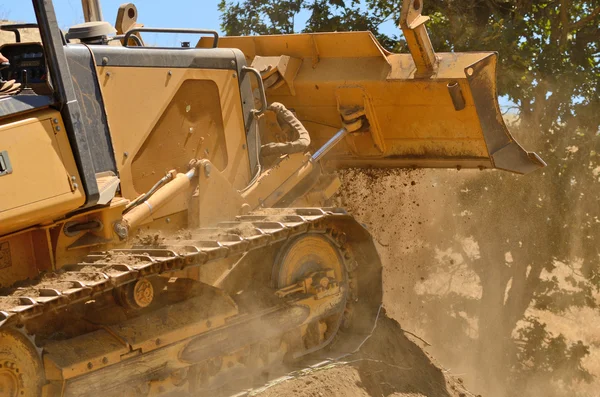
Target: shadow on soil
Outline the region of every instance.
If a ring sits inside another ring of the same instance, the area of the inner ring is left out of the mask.
[[[348,360],[357,371],[360,377],[360,386],[371,396],[388,396],[396,394],[418,394],[430,397],[442,397],[451,396],[447,389],[446,379],[440,368],[433,364],[425,352],[413,342],[406,337],[399,324],[384,314],[379,318],[376,329],[371,337],[363,346],[360,352]]]

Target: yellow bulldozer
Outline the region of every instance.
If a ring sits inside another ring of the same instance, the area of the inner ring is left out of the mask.
[[[14,34],[15,41],[1,43],[0,136],[0,395],[7,397],[113,395],[211,394],[233,379],[257,376],[271,368],[331,349],[352,349],[371,329],[382,301],[381,263],[369,232],[345,210],[328,206],[340,183],[334,171],[344,167],[491,168],[525,174],[545,165],[536,154],[525,151],[510,135],[501,117],[496,90],[496,52],[435,53],[427,34],[421,1],[404,0],[400,23],[411,54],[394,54],[385,50],[369,32],[326,33],[221,38],[212,30],[151,28],[137,22],[137,8],[132,3],[120,6],[115,26],[103,20],[98,1],[82,0],[86,22],[61,32],[50,0],[31,0],[37,21],[27,24],[3,24],[0,29]],[[143,41],[148,32],[198,34],[198,44],[171,48],[149,46]],[[21,41],[24,28],[39,30],[40,42]]]

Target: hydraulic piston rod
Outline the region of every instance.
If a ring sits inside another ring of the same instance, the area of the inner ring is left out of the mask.
[[[348,134],[348,130],[346,128],[342,128],[328,141],[312,155],[312,161],[319,161],[323,157],[339,142]]]
[[[185,190],[190,187],[191,181],[196,174],[196,166],[184,174],[179,172],[172,181],[161,187],[151,196],[140,204],[134,207],[123,216],[122,220],[114,224],[114,230],[121,239],[127,238],[130,230],[138,226],[151,217],[154,212]]]

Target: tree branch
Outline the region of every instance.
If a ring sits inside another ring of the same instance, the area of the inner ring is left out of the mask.
[[[599,15],[600,15],[600,7],[598,7],[592,11],[588,16],[580,18],[579,20],[569,25],[569,29],[576,30],[580,29],[593,20]]]
[[[568,12],[570,4],[570,0],[561,0],[560,3],[560,14],[559,12],[561,23],[561,30],[559,40],[559,46],[564,47],[567,40],[569,29],[569,14]]]
[[[541,273],[543,269],[542,265],[538,263],[527,265],[513,252],[514,258],[511,288],[507,291],[507,298],[505,303],[504,318],[503,322],[506,328],[505,332],[510,334],[515,327],[520,319],[524,318],[525,314],[533,299],[535,291],[539,285]]]

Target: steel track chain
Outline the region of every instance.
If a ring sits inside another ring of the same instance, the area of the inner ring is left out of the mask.
[[[158,246],[135,245],[128,249],[116,249],[100,252],[91,252],[81,263],[63,266],[60,271],[47,273],[31,285],[9,289],[7,293],[0,295],[0,328],[9,326],[22,325],[35,318],[91,299],[114,289],[143,278],[168,272],[183,270],[196,266],[246,253],[312,231],[326,232],[324,226],[327,222],[341,218],[352,218],[345,210],[337,208],[300,208],[296,209],[270,209],[236,217],[234,221],[221,222],[214,227],[191,230],[182,239],[162,241]]]

